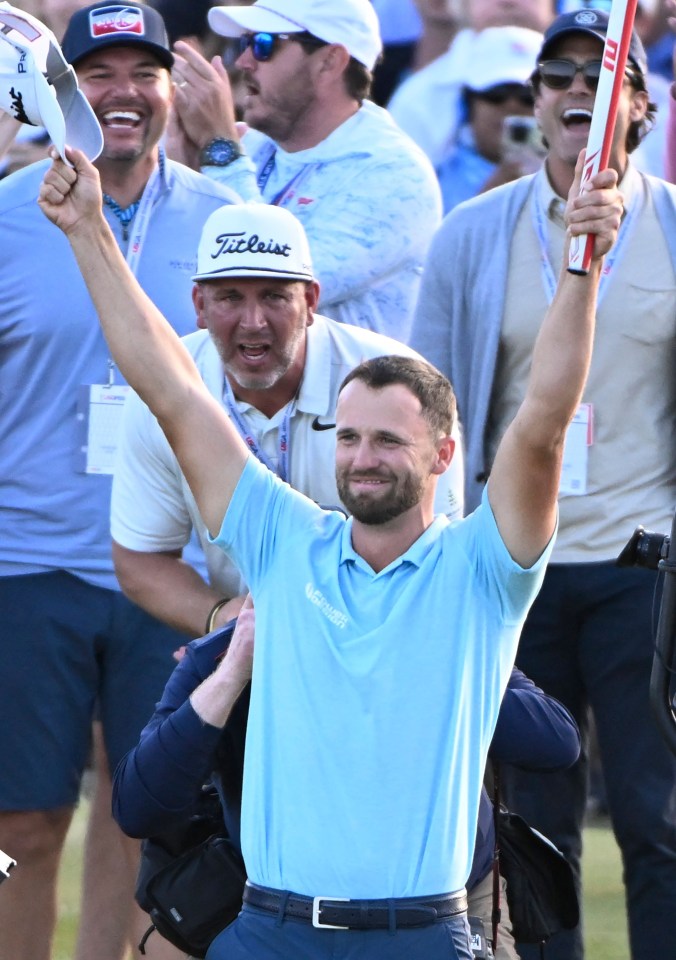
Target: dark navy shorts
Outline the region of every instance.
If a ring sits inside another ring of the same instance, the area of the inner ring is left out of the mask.
[[[290,918],[279,919],[273,914],[245,904],[238,918],[218,936],[209,949],[206,960],[472,960],[467,919],[462,915],[422,927],[400,928],[391,933],[387,930],[344,930],[316,929],[309,922]]]
[[[102,724],[111,770],[138,740],[140,732],[152,714],[175,663],[172,654],[185,641],[185,637],[145,613],[119,592],[93,586],[66,572],[59,571],[42,574],[0,577],[0,810],[41,810],[73,805],[78,799],[81,776],[89,755],[92,717],[96,706]]]

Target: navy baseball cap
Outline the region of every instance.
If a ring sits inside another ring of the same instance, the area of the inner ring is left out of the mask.
[[[538,56],[538,62],[547,58],[555,42],[566,35],[579,34],[591,35],[605,42],[609,16],[606,12],[594,9],[583,9],[563,14],[555,19],[544,34],[544,40]],[[640,72],[645,80],[648,70],[646,53],[638,34],[633,29],[628,55],[628,59]]]
[[[174,63],[164,22],[160,14],[154,8],[144,5],[129,5],[100,2],[74,12],[68,24],[61,45],[66,60],[74,65],[90,54],[100,49],[116,45],[140,45],[150,50],[169,71]]]

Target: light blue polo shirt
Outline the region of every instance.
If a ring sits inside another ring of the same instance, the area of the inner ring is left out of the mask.
[[[500,537],[487,498],[471,517],[452,524],[440,516],[404,555],[377,574],[351,547],[351,520],[322,510],[249,458],[216,542],[231,554],[250,585],[256,608],[256,640],[253,684],[246,748],[241,841],[249,878],[256,883],[312,896],[375,898],[437,894],[462,889],[471,866],[480,791],[486,756],[525,615],[540,586],[550,548],[530,570],[521,569],[510,557]]]

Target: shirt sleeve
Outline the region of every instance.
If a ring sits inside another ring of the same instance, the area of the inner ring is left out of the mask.
[[[496,604],[500,612],[500,619],[505,625],[520,626],[540,588],[556,537],[556,530],[537,561],[526,569],[512,558],[501,536],[489,500],[486,486],[483,492],[480,505],[457,529],[458,535],[464,540],[467,553],[474,567],[476,585],[490,604]]]
[[[132,393],[127,399],[121,427],[112,488],[111,509],[111,532],[114,540],[127,549],[143,552],[158,552],[181,549],[189,542],[192,522],[183,492],[181,473],[174,455],[156,419],[137,395]]]
[[[453,356],[451,330],[455,319],[462,309],[464,292],[462,288],[467,274],[459,262],[464,252],[459,247],[459,232],[455,225],[461,215],[457,209],[445,219],[433,238],[426,257],[418,298],[413,318],[410,345],[445,375],[455,386],[453,360],[462,363],[468,358]]]
[[[195,712],[188,698],[204,678],[196,664],[190,644],[188,651],[169,678],[155,712],[141,734],[139,742],[122,760],[115,771],[113,783],[113,814],[123,831],[130,836],[141,838],[154,835],[171,826],[179,815],[192,807],[213,766],[215,752],[222,731],[202,722]],[[228,639],[235,627],[232,622]]]
[[[205,166],[201,168],[200,172],[214,181],[230,188],[236,192],[243,202],[254,203],[264,203],[265,201],[257,185],[255,167],[249,156],[245,154],[225,167],[213,166]]]
[[[225,515],[221,529],[217,537],[209,539],[227,553],[241,572],[255,599],[256,590],[281,550],[291,553],[298,534],[331,515],[277,477],[254,457],[249,456]]]
[[[534,770],[550,770],[565,769],[577,761],[580,751],[580,736],[578,726],[570,713],[558,700],[548,695],[519,670],[514,667],[501,705],[496,728],[489,752],[491,759]]]

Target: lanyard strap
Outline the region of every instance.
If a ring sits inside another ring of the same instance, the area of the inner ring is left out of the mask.
[[[144,189],[139,206],[133,221],[133,231],[130,238],[126,259],[129,267],[133,274],[136,275],[143,247],[145,242],[152,210],[160,191],[162,174],[164,167],[164,153],[160,147],[159,162]]]
[[[165,165],[165,156],[163,150],[159,147],[159,163],[147,183],[134,213],[132,222],[134,229],[129,242],[126,258],[127,263],[132,273],[136,276],[149,225],[151,212],[160,191]],[[108,374],[108,387],[113,386],[115,381],[115,362],[109,357],[107,362]],[[111,204],[111,209],[119,215]]]
[[[533,222],[539,243],[541,271],[544,289],[549,303],[552,302],[557,285],[556,279],[547,250],[547,217],[544,209],[539,185],[536,180],[533,189],[533,200],[532,204]],[[616,244],[605,257],[600,280],[597,302],[599,306],[605,294],[610,276],[617,261],[626,243],[635,215],[637,205],[635,197],[625,212]]]
[[[285,186],[282,187],[272,198],[266,202],[272,205],[281,205],[283,200],[291,193],[293,187],[302,179],[306,177],[315,165],[311,164],[307,164],[300,169]],[[276,151],[273,150],[263,166],[257,177],[257,184],[260,192],[263,193],[268,182],[275,165],[275,161]]]
[[[289,474],[290,436],[291,419],[295,411],[295,400],[287,404],[282,421],[278,429],[278,466],[276,470],[272,463],[263,451],[258,441],[245,422],[237,407],[231,384],[226,376],[224,380],[223,397],[227,411],[238,432],[256,458],[280,477],[283,481],[288,482]]]

